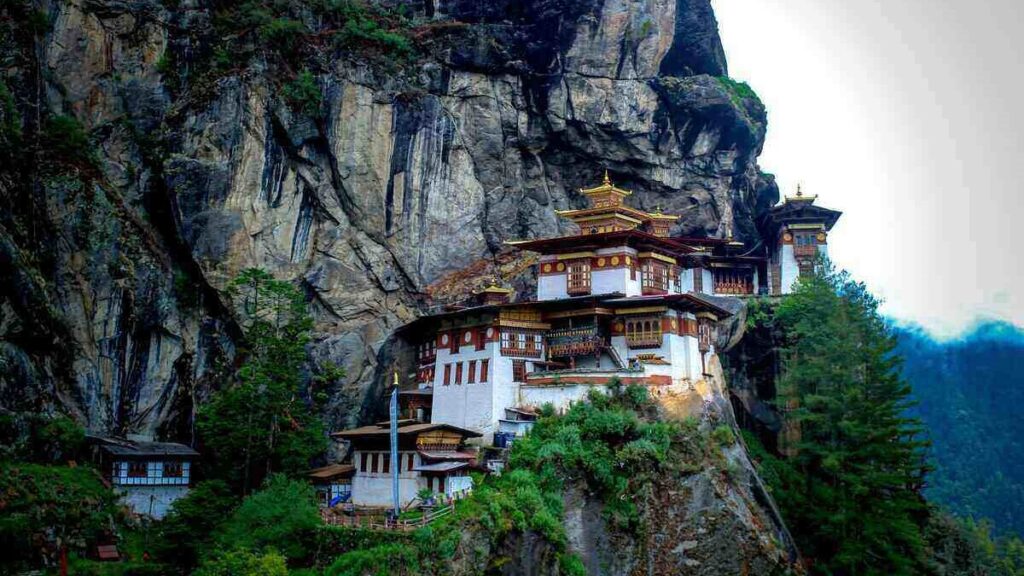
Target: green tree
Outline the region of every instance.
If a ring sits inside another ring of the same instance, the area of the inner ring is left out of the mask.
[[[801,282],[794,293],[778,306],[774,318],[786,336],[783,352],[784,368],[779,387],[781,400],[787,408],[786,421],[799,432],[790,437],[791,464],[799,473],[798,479],[781,488],[781,501],[787,521],[799,539],[803,552],[813,559],[816,571],[828,574],[911,574],[919,567],[922,555],[921,524],[926,515],[920,491],[926,471],[923,453],[926,443],[916,439],[922,430],[918,420],[905,417],[910,389],[900,376],[899,358],[894,354],[895,340],[878,310],[878,302],[864,286],[822,261],[817,274]]]
[[[274,475],[269,478],[264,488],[248,497],[228,520],[219,529],[215,539],[221,549],[239,548],[256,551],[272,548],[281,552],[289,559],[303,559],[311,553],[308,546],[316,540],[313,532],[322,525],[313,490],[307,483],[289,479],[282,475]]]
[[[237,382],[214,394],[199,414],[198,429],[204,445],[210,456],[209,463],[215,477],[224,479],[247,494],[267,476],[277,471],[294,475],[309,467],[311,458],[325,450],[326,442],[322,423],[309,407],[310,390],[304,390],[303,370],[312,323],[302,293],[290,283],[274,279],[269,273],[258,269],[248,269],[232,282],[230,292],[241,312],[241,322],[245,333],[246,359],[238,371]]]
[[[161,521],[157,527],[159,537],[154,548],[156,556],[168,564],[174,565],[186,573],[191,571],[211,546],[212,535],[221,522],[232,513],[238,504],[238,499],[227,484],[219,480],[209,480],[197,484],[185,497],[174,502],[168,515]]]

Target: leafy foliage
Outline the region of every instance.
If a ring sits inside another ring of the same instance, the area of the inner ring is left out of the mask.
[[[720,76],[715,78],[723,88],[728,92],[733,103],[738,107],[742,107],[745,100],[750,100],[755,102],[759,105],[763,105],[759,97],[756,93],[746,82],[740,81],[724,76]]]
[[[0,416],[0,458],[30,462],[45,463],[55,463],[74,458],[83,450],[85,436],[84,431],[76,422],[65,416],[59,415],[53,416],[28,413],[26,414]]]
[[[218,530],[215,540],[221,549],[240,548],[253,551],[272,549],[279,551],[289,558],[302,559],[310,554],[309,543],[316,541],[313,532],[322,524],[319,514],[313,490],[308,483],[289,479],[282,475],[274,475],[269,478],[264,488],[245,499],[236,511]]]
[[[156,556],[168,564],[176,566],[184,572],[190,572],[211,548],[213,534],[221,522],[232,513],[238,504],[238,500],[225,482],[218,480],[208,480],[198,484],[192,488],[187,496],[174,502],[169,513],[158,525],[158,539],[154,549]]]
[[[760,454],[765,475],[804,553],[814,559],[815,569],[822,573],[913,573],[922,561],[921,523],[926,513],[920,493],[925,472],[920,422],[904,415],[908,406],[909,386],[900,378],[898,357],[894,355],[895,341],[877,310],[878,304],[865,287],[824,263],[816,276],[801,281],[794,293],[779,304],[773,319],[787,337],[783,349],[784,371],[779,384],[781,402],[786,406],[788,423],[799,432],[788,434],[788,448],[796,453],[784,462]]]
[[[70,546],[94,542],[112,528],[117,512],[114,495],[103,483],[98,473],[89,467],[54,466],[19,462],[0,462],[0,549],[4,550],[0,564],[0,568],[36,565],[44,557],[53,563],[61,545]]]
[[[283,86],[281,93],[284,100],[294,109],[311,116],[318,115],[323,98],[315,77],[309,70],[302,70],[295,79]]]
[[[216,475],[247,493],[266,476],[274,472],[296,474],[308,468],[312,458],[323,452],[326,442],[321,420],[309,409],[310,390],[303,390],[302,370],[306,359],[305,345],[308,341],[312,323],[302,294],[290,283],[277,280],[263,270],[248,269],[232,282],[231,293],[241,311],[248,356],[238,372],[238,382],[214,394],[199,414],[198,427],[203,443],[211,457],[209,465]]]
[[[288,576],[288,571],[285,558],[274,551],[255,553],[246,550],[234,549],[219,554],[199,568],[194,574],[198,576]]]

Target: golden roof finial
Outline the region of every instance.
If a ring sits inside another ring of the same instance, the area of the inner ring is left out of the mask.
[[[393,385],[396,387],[400,386],[399,385],[399,378],[398,371],[394,369],[393,374]]]
[[[797,183],[797,197],[802,197],[803,195],[802,189],[802,185],[801,183]]]
[[[609,174],[607,169],[605,169],[604,173],[603,184],[606,185],[611,185]]]

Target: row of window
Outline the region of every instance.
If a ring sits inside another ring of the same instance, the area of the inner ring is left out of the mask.
[[[668,292],[672,284],[678,281],[678,268],[667,263],[652,259],[643,261],[641,268],[641,277],[642,289],[646,291]],[[592,272],[589,258],[570,261],[567,265],[567,293],[572,296],[590,294],[592,286]]]
[[[467,362],[447,363],[444,368],[444,377],[441,385],[447,386],[452,384],[459,385],[464,384],[487,383],[489,375],[489,359],[482,359],[480,360],[471,360]],[[465,372],[462,368],[467,364]]]
[[[503,331],[501,335],[501,353],[505,356],[517,356],[540,357],[543,340],[543,336],[538,333],[534,333]]]
[[[132,478],[146,478],[150,476],[149,471],[150,462],[142,461],[129,461],[127,464],[127,477]],[[178,461],[163,462],[161,477],[168,478],[179,478],[183,477],[183,463]],[[156,463],[152,463],[154,468]]]
[[[390,452],[361,452],[359,462],[359,471],[363,473],[372,473],[389,474],[391,471],[391,456]],[[411,472],[415,465],[415,455],[412,453],[400,453],[398,459],[398,473]]]
[[[816,232],[804,233],[798,232],[794,234],[794,241],[797,246],[813,246],[817,245]]]

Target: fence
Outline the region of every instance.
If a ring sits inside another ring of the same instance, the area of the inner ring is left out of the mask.
[[[339,514],[327,509],[321,511],[322,518],[327,525],[377,530],[412,531],[429,524],[452,513],[454,509],[454,502],[423,514],[420,518],[405,520],[400,519],[396,521],[379,514],[363,515],[355,514],[351,515]]]

